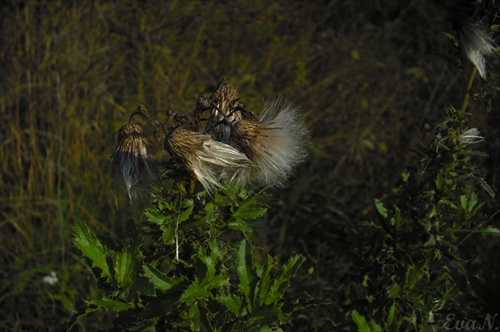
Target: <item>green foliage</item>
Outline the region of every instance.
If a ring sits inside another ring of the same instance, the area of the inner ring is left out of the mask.
[[[107,262],[107,256],[106,249],[99,239],[95,235],[83,222],[79,222],[75,224],[74,229],[75,236],[74,239],[74,244],[81,250],[83,254],[91,260],[92,266],[101,269],[101,275],[106,278],[111,277],[110,271]]]
[[[145,210],[146,220],[137,226],[132,225],[128,240],[106,246],[82,221],[74,226],[74,243],[91,262],[95,275],[101,282],[101,296],[88,301],[86,306],[77,312],[72,320],[71,327],[82,317],[92,312],[111,312],[117,314],[112,324],[117,328],[125,328],[129,330],[162,329],[175,329],[201,331],[260,330],[275,329],[291,320],[294,312],[302,307],[297,303],[284,300],[285,292],[305,259],[299,255],[291,256],[279,272],[276,258],[268,256],[264,265],[254,260],[255,251],[249,240],[257,219],[262,217],[268,208],[260,202],[261,195],[231,188],[219,191],[212,197],[203,192],[193,196],[186,193],[183,183],[156,194],[153,206]]]
[[[490,234],[498,234],[499,230],[493,226],[485,226],[491,219],[480,211],[484,203],[480,203],[479,195],[474,191],[477,187],[493,197],[493,190],[483,181],[475,160],[486,155],[471,148],[470,143],[464,136],[469,115],[449,107],[447,117],[437,128],[435,139],[428,145],[420,145],[418,162],[402,174],[400,182],[393,191],[392,203],[388,205],[377,199],[375,205],[379,216],[378,220],[365,223],[367,230],[371,229],[369,242],[358,253],[362,266],[366,271],[363,276],[367,305],[364,309],[364,315],[355,310],[351,312],[352,318],[360,331],[383,331],[394,331],[415,329],[424,331],[442,328],[445,314],[449,312],[465,312],[479,314],[487,308],[472,307],[464,300],[473,295],[476,278],[465,274],[464,260],[459,257],[459,247],[470,233],[481,231]],[[365,318],[371,316],[371,323]]]

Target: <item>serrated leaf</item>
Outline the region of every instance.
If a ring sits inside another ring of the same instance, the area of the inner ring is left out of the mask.
[[[391,306],[388,313],[387,320],[385,326],[386,329],[390,329],[388,328],[391,327],[394,321],[395,314],[396,310],[396,303],[394,302]]]
[[[372,327],[372,331],[377,332],[382,332],[382,328],[379,324],[372,320],[371,323]]]
[[[217,244],[213,241],[212,240],[209,244],[211,252],[209,257],[202,246],[199,249],[198,254],[198,258],[206,265],[207,269],[206,278],[212,278],[215,274],[215,268],[219,258],[219,250]]]
[[[218,301],[222,303],[234,314],[239,317],[240,316],[243,302],[243,299],[233,294],[225,294],[223,295],[219,295],[217,298]]]
[[[214,212],[216,207],[214,203],[212,202],[207,202],[205,206],[204,207],[205,213],[206,211],[207,216],[212,216]]]
[[[227,223],[227,227],[233,230],[242,231],[240,232],[246,233],[251,231],[252,230],[248,228],[246,223],[245,220],[244,220],[240,218],[233,218],[231,222]]]
[[[111,299],[109,298],[106,297],[96,300],[89,301],[89,304],[94,304],[101,308],[108,310],[117,312],[126,310],[130,309],[134,307],[133,303],[127,303],[117,300]]]
[[[221,274],[219,274],[210,279],[205,279],[207,280],[203,282],[203,286],[204,284],[208,290],[215,288],[221,288],[225,287],[229,285],[229,281],[227,277]]]
[[[255,202],[255,199],[251,199],[249,200],[244,202],[233,214],[233,216],[237,218],[248,219],[256,219],[261,217],[266,213],[267,209],[266,207],[260,205]]]
[[[427,267],[428,262],[426,261],[416,268],[415,265],[410,265],[407,270],[406,275],[406,287],[411,290],[422,277]]]
[[[165,277],[162,273],[155,268],[151,266],[148,264],[144,264],[142,268],[144,273],[144,275],[154,286],[156,288],[162,291],[166,291],[174,286],[169,279]],[[179,282],[178,280],[177,283]]]
[[[166,220],[170,219],[168,215],[165,215],[161,213],[161,212],[154,208],[149,208],[144,211],[144,213],[148,219],[150,221],[154,223],[159,225],[163,225],[164,224]]]
[[[387,218],[388,214],[387,212],[387,208],[386,208],[381,200],[377,199],[374,200],[376,208],[379,213],[382,217]]]
[[[274,264],[274,259],[270,256],[268,256],[268,260],[267,262],[266,269],[262,272],[259,290],[259,305],[263,305],[268,297],[269,297],[270,283],[270,274],[272,268]]]
[[[206,288],[205,288],[201,285],[197,279],[195,279],[192,284],[188,286],[188,287],[182,294],[180,298],[180,300],[189,304],[192,304],[196,299],[205,297]]]
[[[296,274],[298,270],[304,261],[303,257],[299,255],[296,255],[291,257],[283,267],[283,270],[280,276],[276,279],[274,281],[267,298],[265,304],[271,304],[282,298],[285,291],[290,285],[290,281]]]
[[[361,332],[368,332],[372,331],[372,329],[368,324],[365,318],[365,317],[360,314],[355,310],[354,309],[351,313],[353,320],[356,324],[358,327],[358,331]]]
[[[495,194],[493,190],[489,184],[482,178],[478,177],[477,179],[479,182],[481,186],[490,196],[490,197],[494,198],[495,196]]]
[[[210,290],[214,288],[220,288],[225,287],[229,285],[229,281],[227,277],[221,274],[219,274],[211,278],[207,278],[202,282],[195,278],[192,284],[188,286],[186,290],[181,294],[180,300],[189,304],[190,305],[197,300],[210,298],[212,296]]]
[[[131,283],[133,279],[135,271],[136,266],[136,262],[132,254],[128,251],[124,251],[116,254],[114,258],[114,264],[115,278],[117,283],[120,287],[124,287]]]
[[[106,248],[92,231],[88,227],[85,223],[79,221],[75,225],[73,229],[74,233],[73,243],[77,246],[84,255],[91,260],[93,266],[99,268],[103,277],[110,278],[111,275],[109,269],[107,262],[107,250]]]
[[[238,252],[237,265],[237,272],[239,279],[239,290],[244,294],[248,304],[250,305],[250,311],[251,309],[251,284],[255,277],[252,255],[252,249],[250,244],[244,239],[240,244]]]
[[[190,215],[191,215],[193,210],[193,206],[191,206],[187,208],[187,209],[183,211],[179,214],[177,219],[176,219],[178,223],[180,223],[189,219]]]
[[[388,292],[389,297],[394,298],[400,297],[399,296],[401,288],[399,284],[395,282],[389,289]]]
[[[175,236],[175,225],[167,224],[163,224],[165,225],[161,225],[160,228],[162,232],[162,239],[163,243],[167,244],[171,244],[174,242]]]
[[[86,316],[91,313],[95,311],[99,310],[98,306],[94,304],[86,302],[88,303],[85,307],[81,308],[75,313],[73,315],[69,321],[67,331],[71,331],[80,318]]]

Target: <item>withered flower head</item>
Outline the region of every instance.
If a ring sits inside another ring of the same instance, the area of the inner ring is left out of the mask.
[[[239,101],[238,95],[235,89],[226,81],[222,81],[215,91],[212,94],[206,103],[209,107],[205,108],[209,115],[205,131],[213,136],[215,140],[228,143],[230,139],[231,129],[231,124],[234,124],[238,122],[243,118],[240,109],[244,107]]]
[[[251,169],[248,177],[240,176],[236,181],[241,185],[248,183],[255,183],[259,185],[283,185],[298,164],[302,162],[307,155],[306,148],[309,138],[308,130],[301,119],[297,107],[290,104],[282,106],[282,98],[280,97],[266,103],[263,113],[256,119],[245,119],[234,125],[233,140],[245,154],[257,167]]]
[[[133,123],[129,123],[120,128],[118,135],[118,143],[112,156],[112,160],[114,169],[119,169],[123,178],[131,201],[137,198],[152,185],[155,185],[159,179],[156,163],[152,156],[147,152],[147,146],[150,144],[144,134],[142,128],[137,124]]]
[[[177,128],[170,132],[165,142],[165,147],[172,157],[179,162],[189,171],[190,171],[209,193],[212,193],[215,187],[221,187],[221,181],[230,180],[239,173],[251,166],[250,160],[242,153],[231,146],[224,143],[213,140],[210,135],[191,131],[179,128]]]
[[[477,69],[480,75],[484,79],[486,79],[486,69],[485,56],[490,56],[494,54],[494,47],[492,38],[484,31],[478,23],[474,23],[470,17],[461,17],[455,21],[455,25],[460,45],[464,53]]]

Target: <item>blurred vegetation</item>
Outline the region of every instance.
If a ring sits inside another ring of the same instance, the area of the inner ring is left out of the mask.
[[[0,330],[61,330],[83,301],[98,293],[91,270],[71,241],[73,224],[79,219],[113,239],[124,235],[127,219],[142,220],[142,207],[127,204],[126,192],[113,186],[110,158],[118,129],[140,102],[159,114],[169,109],[191,113],[198,93],[208,92],[224,76],[239,92],[247,107],[258,111],[263,99],[282,94],[300,107],[313,136],[310,157],[285,190],[275,190],[258,245],[284,262],[295,252],[307,257],[291,289],[293,297],[328,299],[332,304],[304,311],[290,327],[295,331],[355,329],[354,322],[339,310],[355,300],[344,286],[362,276],[352,256],[352,234],[364,231],[363,221],[378,219],[374,198],[387,199],[406,166],[417,161],[417,143],[434,139],[434,125],[444,117],[447,104],[460,108],[472,67],[443,32],[453,33],[449,19],[451,1],[360,1],[338,0],[307,2],[266,2],[262,1],[194,2],[7,1],[0,5],[2,17],[0,127],[1,136],[0,219]],[[476,78],[468,110],[472,115],[468,125],[479,128],[486,141],[476,146],[490,157],[478,161],[493,191],[497,194],[500,184],[500,103],[495,93],[499,88],[498,59],[488,59],[489,81]],[[459,256],[464,262],[465,274],[484,276],[481,269],[498,251],[498,240],[477,233],[465,239]],[[500,202],[483,194],[484,210],[498,226]],[[106,325],[110,318],[104,315],[88,318],[87,329],[95,329]],[[54,270],[58,280],[52,284],[45,280]]]

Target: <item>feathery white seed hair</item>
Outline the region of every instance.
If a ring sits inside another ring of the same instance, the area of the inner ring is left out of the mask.
[[[460,138],[459,136],[461,142],[467,144],[472,144],[479,143],[484,141],[484,137],[482,136],[481,135],[480,131],[476,128],[470,128],[472,129],[465,130],[461,133]]]
[[[489,56],[494,54],[494,48],[492,38],[477,24],[467,20],[460,24],[458,31],[459,41],[464,52],[477,69],[480,75],[484,79],[486,79],[486,73],[485,56]]]
[[[249,120],[243,120],[236,125],[233,138],[236,143],[256,167],[244,170],[233,178],[233,182],[244,186],[249,182],[259,185],[283,185],[295,169],[307,156],[306,146],[309,140],[309,132],[300,117],[299,109],[295,106],[290,104],[285,104],[281,96],[267,102],[262,113],[257,121]]]
[[[123,178],[129,197],[132,202],[139,198],[143,192],[146,192],[149,186],[153,186],[158,182],[159,178],[154,159],[147,151],[147,145],[150,144],[144,135],[141,127],[134,123],[129,123],[120,128],[118,136],[118,143],[112,156],[112,161],[115,168],[119,168]]]
[[[181,161],[188,170],[192,172],[197,179],[209,193],[213,192],[215,187],[221,187],[220,180],[226,180],[230,181],[245,169],[251,167],[251,162],[244,154],[233,147],[227,144],[213,140],[210,135],[181,129],[175,129],[170,135],[166,141],[166,146],[173,157]]]

